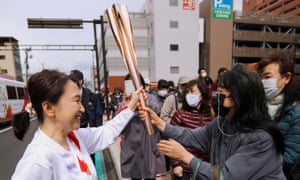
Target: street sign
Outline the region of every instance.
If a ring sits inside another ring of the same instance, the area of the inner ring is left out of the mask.
[[[218,19],[224,19],[228,20],[232,19],[232,0],[213,0],[212,3],[212,12],[213,18]]]

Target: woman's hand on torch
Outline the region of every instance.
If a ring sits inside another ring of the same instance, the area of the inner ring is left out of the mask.
[[[159,129],[159,131],[164,132],[166,126],[166,122],[159,117],[158,116],[154,111],[147,107],[145,108],[141,108],[143,107],[139,106],[139,110],[140,116],[142,120],[146,120],[146,112],[148,112],[150,116],[151,122],[153,125]]]

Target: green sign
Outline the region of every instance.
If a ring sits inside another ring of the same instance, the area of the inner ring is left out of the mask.
[[[225,19],[230,20],[232,17],[232,12],[231,10],[227,10],[213,9],[213,18],[221,19]]]

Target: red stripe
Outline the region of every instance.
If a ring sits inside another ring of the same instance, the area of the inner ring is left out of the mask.
[[[85,161],[80,159],[81,158],[77,157],[80,167],[81,171],[86,173],[90,172],[89,171],[88,167]],[[73,141],[75,145],[76,145],[80,152],[80,145],[78,140],[73,131],[72,131],[68,133],[68,137],[69,137],[71,141]]]
[[[78,140],[73,131],[72,131],[68,133],[68,137],[69,137],[71,141],[73,141],[79,150],[80,150],[80,145]]]
[[[124,106],[120,109],[119,113],[127,109],[128,108],[127,104],[126,106]]]

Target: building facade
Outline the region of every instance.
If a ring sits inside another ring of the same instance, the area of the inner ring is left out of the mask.
[[[245,15],[254,13],[258,14],[273,15],[290,15],[288,16],[300,15],[300,1],[298,0],[243,0],[243,12]]]
[[[18,42],[19,41],[12,37],[0,37],[0,76],[20,81],[23,81],[21,65],[19,47]]]
[[[144,7],[145,11],[148,15],[149,39],[148,43],[150,63],[149,64],[149,75],[151,81],[157,81],[160,79],[172,80],[177,83],[179,76],[188,76],[192,78],[197,76],[197,72],[199,65],[199,39],[200,35],[199,18],[198,14],[199,12],[199,7],[196,0],[147,0]]]
[[[253,63],[258,62],[269,57],[274,53],[283,51],[289,53],[295,64],[295,73],[298,78],[300,75],[300,53],[299,49],[300,39],[300,16],[288,16],[284,14],[271,15],[266,12],[262,14],[250,11],[241,13],[232,12],[232,18],[216,18],[214,7],[218,2],[233,4],[228,0],[203,0],[200,6],[200,16],[205,18],[205,42],[201,46],[201,57],[200,64],[208,69],[211,76],[215,78],[219,67],[225,67],[229,68],[238,63],[246,65]],[[248,0],[248,7],[251,1],[254,8],[255,6],[256,2],[267,3],[275,2],[276,1],[261,0],[255,1]],[[291,3],[293,1],[284,1],[287,3],[280,5],[286,5]],[[247,1],[244,1],[244,8]],[[220,7],[226,7],[226,4]]]
[[[105,32],[105,48],[107,49],[106,60],[107,64],[108,82],[108,86],[110,93],[115,89],[124,89],[123,80],[125,75],[129,73],[126,65],[122,57],[111,30],[108,22],[105,26],[106,31]],[[144,78],[149,78],[149,73],[150,69],[149,65],[148,48],[148,37],[147,18],[147,14],[140,12],[129,12],[130,19],[132,24],[136,55],[137,57],[137,62],[139,71]],[[101,40],[100,43],[99,55],[100,63],[99,62],[100,70],[100,80],[103,88],[104,78],[104,69],[103,54],[101,49],[102,47]],[[104,18],[107,20],[107,17]]]
[[[257,0],[243,0],[243,16],[234,16],[233,31],[233,63],[242,63],[246,64],[260,61],[269,57],[274,53],[283,51],[289,54],[295,65],[295,73],[297,77],[300,77],[300,53],[299,49],[300,39],[300,1],[298,0]]]
[[[229,69],[233,66],[232,57],[232,47],[233,25],[233,21],[232,0],[226,0],[222,1],[216,0],[203,0],[200,4],[200,15],[204,20],[205,25],[204,43],[201,43],[200,50],[200,66],[206,68],[209,74],[213,79],[217,79],[217,73],[219,68],[224,67]]]

